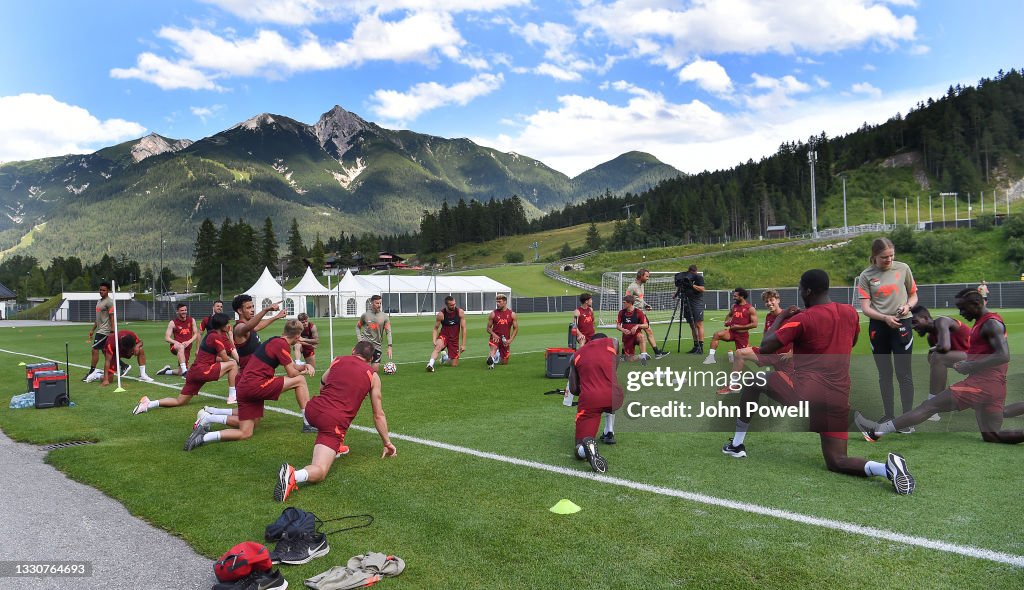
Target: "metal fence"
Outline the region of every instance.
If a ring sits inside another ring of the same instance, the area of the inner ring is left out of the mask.
[[[127,321],[168,321],[175,316],[175,302],[154,301],[117,301],[117,315]],[[571,295],[540,297],[512,297],[510,307],[517,313],[553,312],[571,312],[579,305],[578,294]],[[920,304],[930,308],[953,308],[956,293],[965,288],[977,288],[977,283],[955,283],[951,284],[918,285],[918,298]],[[989,308],[1024,308],[1024,281],[990,283]],[[60,321],[91,322],[95,320],[95,301],[70,301],[67,314],[54,313],[51,319]],[[732,304],[731,290],[705,291],[704,300],[705,310],[728,310]],[[832,287],[830,292],[832,300],[859,306],[856,288],[848,286]],[[213,301],[195,300],[188,302],[189,314],[196,318],[206,317],[211,313]],[[797,288],[776,288],[780,295],[783,307],[800,304]],[[613,297],[612,307],[621,304],[618,294],[594,293],[594,309],[601,309],[601,298]],[[756,305],[760,305],[763,288],[750,288],[750,301]]]

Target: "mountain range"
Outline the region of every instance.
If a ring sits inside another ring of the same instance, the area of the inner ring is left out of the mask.
[[[270,216],[281,240],[293,217],[299,221],[306,242],[344,233],[394,233],[417,230],[423,210],[436,210],[444,201],[504,199],[518,194],[530,217],[574,201],[606,193],[641,192],[683,173],[646,153],[630,152],[571,178],[528,156],[486,148],[464,138],[450,139],[403,130],[387,130],[336,105],[311,126],[282,115],[264,113],[196,142],[153,134],[83,155],[72,155],[0,164],[0,256],[19,253],[45,261],[55,256],[76,255],[88,262],[105,254],[131,257],[147,267],[161,260],[176,271],[190,268],[196,229],[203,219],[243,218],[253,225]]]

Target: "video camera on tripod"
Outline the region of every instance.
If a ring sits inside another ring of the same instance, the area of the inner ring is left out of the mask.
[[[676,287],[676,291],[673,297],[677,299],[694,292],[693,285],[695,278],[693,274],[688,271],[681,271],[674,276],[674,282]]]

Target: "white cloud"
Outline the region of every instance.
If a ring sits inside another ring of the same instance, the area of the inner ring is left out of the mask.
[[[528,4],[529,0],[385,0],[381,1],[363,0],[204,0],[238,17],[251,22],[268,23],[292,26],[300,26],[326,22],[344,20],[353,16],[373,12],[384,14],[399,11],[476,12],[487,12],[520,5]]]
[[[870,63],[866,63],[862,66],[862,70],[866,71],[873,72],[877,70],[876,66]]]
[[[137,79],[154,84],[165,90],[185,89],[200,90],[224,90],[214,82],[214,76],[199,70],[186,62],[181,61],[174,63],[149,52],[138,55],[136,68],[113,68],[110,72],[111,77],[119,79]]]
[[[218,112],[224,109],[226,105],[220,104],[216,104],[208,107],[190,107],[190,112],[201,120],[205,124],[208,118],[213,117]]]
[[[822,89],[830,87],[830,82],[822,77],[815,75],[813,78],[817,86]]]
[[[641,0],[616,0],[609,2],[594,2],[575,12],[578,21],[602,33],[618,46],[637,49],[641,54],[651,54],[659,43],[666,44],[656,59],[672,68],[672,63],[682,63],[688,55],[733,53],[756,54],[771,52],[790,54],[800,51],[819,53],[838,51],[871,43],[890,48],[915,38],[917,23],[912,16],[898,16],[888,7],[875,0],[819,0],[812,3],[787,0],[747,0],[682,2]]]
[[[101,120],[83,108],[61,102],[49,95],[27,94],[0,97],[0,161],[24,160],[75,153],[89,153],[99,148],[143,135],[147,129],[138,123],[116,118]]]
[[[378,13],[365,15],[354,25],[351,37],[345,41],[325,42],[308,31],[300,34],[295,42],[274,30],[260,30],[251,36],[239,38],[219,34],[197,26],[190,29],[163,27],[157,35],[170,42],[176,57],[173,61],[146,51],[138,57],[137,68],[113,68],[110,75],[115,78],[133,78],[152,83],[166,89],[222,90],[215,80],[236,76],[261,76],[269,78],[283,78],[298,72],[327,70],[355,66],[368,61],[429,62],[443,56],[476,69],[486,68],[486,63],[481,58],[463,55],[459,47],[466,43],[455,27],[450,14],[435,12],[408,13],[398,20],[383,20]]]
[[[555,62],[563,62],[572,59],[571,48],[576,40],[576,36],[570,27],[558,23],[546,22],[540,25],[529,23],[521,26],[510,24],[511,32],[523,38],[531,45],[542,45],[546,47],[544,57]]]
[[[715,94],[730,94],[733,89],[733,84],[726,71],[720,64],[714,61],[697,58],[678,72],[678,79],[682,82],[695,81],[702,89]]]
[[[477,75],[469,81],[446,86],[434,82],[417,84],[410,88],[408,92],[401,92],[393,90],[377,90],[372,97],[373,103],[369,108],[375,115],[399,126],[415,119],[424,112],[449,105],[465,105],[477,97],[486,95],[498,89],[504,81],[502,74],[485,74]]]
[[[769,91],[761,94],[744,96],[744,100],[749,108],[760,111],[785,108],[795,104],[790,95],[809,92],[812,87],[791,75],[787,75],[780,78],[775,78],[754,73],[751,76],[753,80],[753,88]]]
[[[909,53],[912,55],[924,55],[930,52],[930,47],[926,45],[920,44],[916,44],[910,47]]]
[[[856,94],[863,94],[871,97],[878,98],[882,96],[882,91],[868,82],[863,82],[861,83],[856,83],[851,86],[851,91]]]
[[[800,64],[811,65],[823,65],[823,62],[815,60],[811,58],[803,56],[796,56],[796,62]]]
[[[583,78],[579,72],[564,68],[558,66],[550,63],[542,63],[533,70],[534,73],[548,76],[560,81],[578,81]]]
[[[814,99],[797,103],[791,108],[768,112],[746,111],[728,115],[716,111],[700,101],[679,104],[667,101],[662,95],[620,82],[607,87],[632,95],[627,104],[617,105],[597,98],[574,95],[560,96],[558,108],[525,115],[518,134],[502,134],[494,138],[473,138],[477,143],[538,158],[554,168],[573,176],[630,150],[645,151],[683,171],[691,173],[730,168],[749,159],[757,160],[774,153],[782,142],[804,139],[825,131],[831,137],[853,132],[865,122],[880,123],[924,99],[943,95],[949,83],[909,90],[880,99],[869,97]],[[578,148],[580,144],[588,147],[583,156]]]

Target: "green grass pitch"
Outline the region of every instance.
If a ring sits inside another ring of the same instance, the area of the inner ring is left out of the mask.
[[[905,455],[920,486],[912,496],[896,496],[886,480],[854,478],[827,472],[814,433],[752,432],[747,439],[749,458],[737,461],[719,452],[728,432],[628,432],[619,416],[619,444],[601,447],[616,481],[593,479],[586,464],[572,459],[573,411],[542,392],[563,386],[562,380],[544,379],[544,348],[563,346],[570,314],[520,314],[521,330],[510,365],[486,370],[484,316],[469,316],[468,355],[461,366],[425,373],[431,318],[394,318],[397,375],[383,377],[384,404],[399,456],[381,461],[377,434],[356,429],[349,433],[350,454],[336,461],[325,483],[302,487],[286,502],[325,517],[370,513],[377,519],[371,527],[330,536],[331,553],[304,566],[283,566],[290,586],[368,550],[400,555],[409,564],[403,576],[385,581],[387,588],[860,588],[896,584],[905,588],[1020,588],[1023,574],[1019,566],[814,525],[658,493],[661,488],[776,509],[785,514],[824,519],[1015,556],[1024,556],[1024,542],[1016,516],[1024,481],[1024,447],[983,444],[977,432],[951,426],[974,422],[970,410],[953,421],[929,423],[913,436],[890,436],[872,445],[851,434],[850,453],[882,461],[889,450]],[[63,360],[65,341],[71,346],[73,408],[39,411],[0,409],[0,428],[15,440],[38,443],[88,439],[99,444],[53,451],[47,461],[72,477],[117,499],[136,515],[185,539],[204,555],[215,557],[240,540],[258,540],[284,507],[271,499],[278,466],[285,461],[302,467],[309,459],[314,435],[301,435],[298,417],[270,411],[250,441],[210,444],[185,454],[181,447],[202,404],[223,405],[222,399],[200,397],[187,407],[130,415],[138,397],[176,396],[174,389],[126,380],[127,394],[79,382],[88,364],[87,326],[0,328],[0,374],[10,396],[24,391],[22,362],[34,362],[30,355]],[[161,340],[165,323],[126,324],[145,339],[150,374],[172,360]],[[1024,350],[1024,311],[1005,312],[1012,350]],[[348,353],[354,341],[353,321],[334,321],[335,354]],[[577,515],[557,516],[546,510],[564,497],[583,507]],[[1022,399],[1018,368],[1012,364],[1008,402]],[[328,325],[320,320],[319,367],[326,365]],[[674,354],[663,361],[677,369],[700,358]],[[927,374],[917,366],[915,374],[920,402],[927,391]],[[372,428],[368,402],[354,424]],[[507,461],[507,457],[570,471],[582,476]],[[721,311],[707,317],[708,338],[721,322]],[[204,387],[204,393],[225,396],[225,381]],[[687,392],[696,399],[715,400],[714,389]],[[289,392],[274,406],[298,410]],[[1007,420],[1008,427],[1024,428],[1024,418]],[[157,377],[164,384],[181,384],[179,378]],[[501,456],[471,455],[461,448]],[[279,334],[279,323],[264,333]]]

